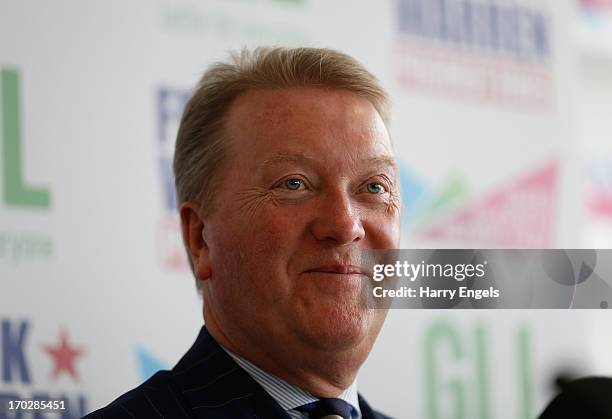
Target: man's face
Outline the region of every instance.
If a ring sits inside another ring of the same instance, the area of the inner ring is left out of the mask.
[[[368,100],[346,91],[309,88],[288,88],[284,89],[251,91],[239,97],[231,106],[225,122],[225,135],[228,163],[215,192],[215,212],[204,219],[203,237],[208,248],[210,276],[204,283],[205,305],[210,321],[214,320],[229,339],[241,339],[240,343],[293,350],[305,347],[327,350],[370,349],[386,315],[384,310],[368,310],[363,306],[361,292],[364,277],[359,271],[359,256],[362,249],[398,248],[400,212],[399,186],[388,133],[380,116]]]

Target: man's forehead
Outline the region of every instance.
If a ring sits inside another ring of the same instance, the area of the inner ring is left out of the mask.
[[[347,116],[358,117],[372,116],[374,113],[380,117],[372,104],[365,98],[347,90],[315,87],[287,87],[289,88],[265,89],[256,89],[250,90],[238,97],[230,107],[230,118],[234,124],[237,120],[231,116],[236,116],[244,119],[245,112],[251,122],[261,123],[273,126],[295,119],[306,119],[325,115],[331,117]]]
[[[274,90],[251,91],[238,98],[231,106],[225,127],[226,139],[234,153],[240,153],[244,158],[255,159],[261,163],[263,159],[269,163],[293,160],[307,162],[309,157],[321,161],[326,154],[330,159],[355,156],[355,161],[371,164],[385,164],[394,166],[390,141],[384,122],[374,107],[364,98],[347,91],[327,90],[316,88],[290,88]]]

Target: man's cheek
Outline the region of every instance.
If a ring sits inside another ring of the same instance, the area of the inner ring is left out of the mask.
[[[400,246],[401,228],[399,215],[395,214],[379,214],[375,217],[370,217],[364,222],[368,227],[370,238],[374,243],[374,247],[379,248],[396,248]]]
[[[296,223],[295,219],[287,218],[277,215],[270,215],[259,219],[260,223],[257,230],[257,247],[261,247],[264,253],[270,253],[279,256],[292,248],[294,243],[294,237],[296,234]]]

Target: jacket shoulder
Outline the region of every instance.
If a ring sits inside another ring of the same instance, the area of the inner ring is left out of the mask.
[[[85,416],[88,419],[112,419],[145,418],[165,417],[180,418],[190,418],[189,409],[182,395],[172,380],[172,373],[169,371],[160,371],[137,387],[122,395],[108,405]]]

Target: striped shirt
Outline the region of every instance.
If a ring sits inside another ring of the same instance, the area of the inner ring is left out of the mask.
[[[309,403],[316,402],[318,398],[296,386],[292,385],[277,377],[262,370],[250,362],[222,346],[226,353],[260,385],[264,388],[287,413],[293,419],[308,419],[308,414],[295,410],[299,407]],[[361,419],[361,414],[358,401],[357,384],[355,381],[337,397],[348,403],[353,407],[352,412],[352,419]]]

